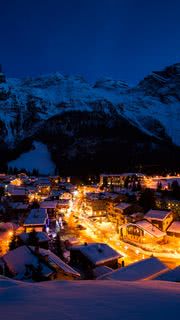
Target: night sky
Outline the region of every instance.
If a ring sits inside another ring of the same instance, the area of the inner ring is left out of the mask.
[[[116,79],[122,79],[133,85],[150,72],[180,61],[180,0],[175,0],[0,0],[0,62],[3,66],[5,72],[8,76],[17,77],[31,76],[58,71],[67,74],[83,74],[88,80],[92,81],[101,76],[110,76]]]

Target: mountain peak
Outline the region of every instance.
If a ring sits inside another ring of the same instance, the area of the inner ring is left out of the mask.
[[[118,89],[128,89],[128,84],[125,82],[121,80],[113,80],[112,78],[108,77],[103,77],[99,79],[95,82],[95,83],[93,87],[95,88],[99,88],[111,90]]]

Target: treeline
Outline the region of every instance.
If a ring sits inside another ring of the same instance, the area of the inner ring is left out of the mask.
[[[18,169],[20,168],[14,167],[8,167],[7,172],[8,175],[16,175],[22,173],[24,173],[28,175],[29,176],[39,176],[39,170],[36,168],[31,169],[33,170],[28,170],[24,168]]]

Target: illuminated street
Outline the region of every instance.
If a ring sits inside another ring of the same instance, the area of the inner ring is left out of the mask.
[[[145,258],[149,257],[153,255],[159,258],[166,263],[169,267],[173,267],[177,266],[180,262],[180,258],[179,241],[169,243],[162,246],[157,244],[151,244],[143,245],[143,250],[138,243],[134,245],[127,243],[119,239],[119,234],[117,233],[117,229],[114,223],[108,221],[106,217],[91,217],[91,212],[86,211],[84,208],[84,198],[80,192],[75,195],[67,214],[66,215],[65,219],[69,227],[77,237],[80,243],[89,242],[102,242],[106,243],[112,247],[124,256],[123,259],[126,265]]]

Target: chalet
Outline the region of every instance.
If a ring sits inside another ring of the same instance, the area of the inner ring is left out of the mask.
[[[68,199],[62,199],[58,201],[58,208],[59,212],[63,213],[67,211],[70,205],[70,200]]]
[[[38,281],[59,279],[62,280],[69,280],[78,279],[81,275],[64,262],[52,252],[48,250],[40,248],[36,248],[31,246],[22,246],[10,251],[1,258],[1,264],[4,263],[3,271],[4,269],[4,275],[11,277],[15,279],[27,281]]]
[[[134,223],[130,223],[123,225],[120,226],[119,229],[120,238],[129,240],[133,242],[143,243],[147,243],[158,242],[162,241],[166,235],[166,233],[161,231],[161,230],[148,221],[144,219],[145,220],[141,220]]]
[[[114,216],[116,220],[117,221],[121,224],[126,223],[127,221],[127,216],[134,212],[134,210],[132,210],[132,204],[130,204],[125,202],[121,202],[115,206],[114,209]]]
[[[121,195],[113,193],[107,192],[99,192],[101,193],[93,192],[89,192],[87,193],[86,194],[86,208],[91,211],[93,216],[101,216],[105,215],[106,217],[107,212],[111,212],[112,206],[114,209],[114,205],[118,203],[123,198]]]
[[[50,201],[44,201],[40,203],[40,208],[43,208],[47,210],[48,217],[51,218],[55,218],[56,216],[56,211],[58,206],[58,202],[57,200],[54,200]]]
[[[113,196],[108,199],[107,204],[107,211],[108,219],[113,222],[116,222],[117,220],[117,214],[115,209],[117,205],[121,202],[123,202],[127,200],[127,196],[122,194],[116,194],[110,193],[115,196],[113,198]]]
[[[122,255],[117,252],[109,246],[107,244],[101,243],[93,243],[87,244],[85,243],[84,245],[74,246],[70,248],[70,264],[82,272],[85,278],[93,278],[93,269],[97,267],[98,266],[106,266],[110,268],[114,269],[118,268],[118,259],[122,258]]]
[[[36,182],[35,184],[37,189],[37,192],[41,195],[45,195],[43,196],[49,195],[51,188],[51,183],[49,179],[45,177],[40,177]]]
[[[173,220],[174,216],[172,211],[153,210],[152,210],[151,208],[145,215],[145,219],[146,219],[152,223],[152,224],[158,228],[163,231],[166,231],[168,227],[171,223]]]
[[[89,211],[91,211],[93,216],[99,216],[106,215],[106,210],[107,200],[103,193],[99,193],[89,192],[91,193],[86,193],[86,209]]]
[[[168,227],[167,231],[167,235],[171,237],[173,237],[180,238],[180,221],[174,221],[174,223],[173,221],[169,227]]]
[[[169,270],[167,266],[164,264],[158,259],[154,257],[150,257],[150,258],[145,259],[134,263],[126,267],[121,268],[116,270],[114,270],[101,276],[96,279],[100,280],[108,280],[131,281],[146,280],[150,280],[164,273]]]
[[[46,209],[42,208],[37,208],[39,209],[32,209],[30,212],[23,225],[25,229],[25,232],[30,232],[33,230],[38,231],[36,232],[41,232],[45,230],[48,225],[48,217]]]

